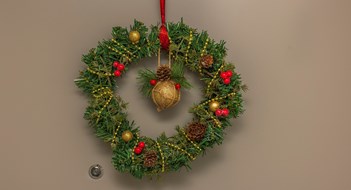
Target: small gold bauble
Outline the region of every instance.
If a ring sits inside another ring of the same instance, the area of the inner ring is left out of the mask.
[[[132,30],[129,34],[129,38],[132,43],[138,43],[138,42],[140,39],[140,33],[139,32],[134,30],[133,32]]]
[[[128,131],[124,131],[122,134],[122,138],[125,142],[129,142],[131,139],[132,141],[133,135],[130,131],[126,130]]]
[[[213,101],[209,103],[209,107],[210,111],[215,112],[218,108],[219,110],[220,105],[221,104],[217,101]]]
[[[179,102],[180,98],[180,91],[175,88],[175,82],[171,80],[166,80],[168,81],[161,81],[156,84],[152,90],[152,98],[157,107],[157,111],[159,111],[159,112],[163,110],[171,107],[175,105]]]

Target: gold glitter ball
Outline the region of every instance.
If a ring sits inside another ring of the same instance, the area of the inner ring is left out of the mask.
[[[219,110],[220,105],[221,104],[217,101],[213,101],[209,103],[209,107],[210,111],[215,112],[218,108]]]
[[[124,131],[122,134],[122,138],[125,142],[129,142],[131,139],[132,141],[133,135],[130,131],[126,130],[128,131]]]
[[[134,30],[133,32],[132,30],[129,34],[129,37],[130,41],[134,43],[138,43],[140,39],[140,33],[139,32]]]

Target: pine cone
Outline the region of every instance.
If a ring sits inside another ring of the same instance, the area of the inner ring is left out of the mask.
[[[156,151],[151,150],[151,151],[146,152],[144,158],[144,166],[147,167],[154,167],[156,165],[157,161],[158,157],[157,159],[157,155]]]
[[[194,122],[190,124],[189,125],[186,130],[187,135],[190,140],[195,141],[201,141],[203,138],[206,132],[207,128],[206,126],[198,122]]]
[[[213,56],[211,55],[205,55],[200,58],[200,63],[204,68],[208,68],[212,66],[213,62]]]
[[[165,81],[170,79],[171,77],[171,70],[169,66],[167,65],[163,65],[159,67],[158,68],[156,74],[157,75],[157,79],[160,81]]]

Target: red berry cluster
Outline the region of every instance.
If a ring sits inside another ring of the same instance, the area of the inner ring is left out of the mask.
[[[141,142],[143,141],[139,142],[138,144],[134,149],[134,153],[138,155],[141,154],[145,146],[145,142]]]
[[[118,77],[121,76],[123,70],[125,69],[125,65],[118,62],[119,61],[114,61],[113,66],[116,70],[114,72],[114,76]]]
[[[223,83],[227,85],[230,84],[231,80],[231,78],[233,74],[231,70],[229,70],[221,72],[220,77],[222,78],[223,82]]]
[[[229,113],[229,109],[225,108],[221,109],[217,109],[215,112],[215,115],[218,117],[225,116],[223,117],[227,117],[228,116],[230,112]]]

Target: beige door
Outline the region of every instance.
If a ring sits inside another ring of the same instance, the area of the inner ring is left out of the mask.
[[[81,55],[96,45],[99,40],[109,38],[112,26],[129,26],[135,18],[149,25],[159,23],[159,0],[140,1],[114,0],[103,1],[81,0],[35,0],[29,1],[0,0],[0,7],[0,115],[1,119],[0,136],[0,190],[45,189],[51,190],[72,189],[95,190],[99,189],[182,190],[228,189],[245,190],[351,190],[351,137],[351,74],[351,10],[351,1],[343,0],[217,0],[167,1],[167,21],[178,21],[183,16],[186,23],[201,30],[207,30],[215,40],[227,40],[228,55],[227,60],[234,62],[250,90],[245,95],[246,112],[241,118],[233,122],[233,127],[228,130],[224,144],[209,151],[206,156],[194,161],[191,172],[183,171],[166,175],[158,181],[138,180],[115,171],[111,163],[111,151],[109,145],[97,139],[82,116],[88,100],[74,85],[73,81],[84,66],[80,61]],[[199,99],[200,93],[198,80],[190,75],[191,80],[196,87],[183,98],[181,104],[167,114],[158,114],[150,102],[138,93],[135,77],[139,66],[134,68],[121,82],[120,94],[129,102],[130,119],[134,119],[141,127],[145,135],[156,136],[162,131],[172,135],[175,124],[186,124],[190,116],[186,111],[191,103]],[[104,170],[102,178],[96,180],[89,178],[88,169],[92,164],[100,164]],[[155,58],[143,61],[151,69],[156,65]]]

